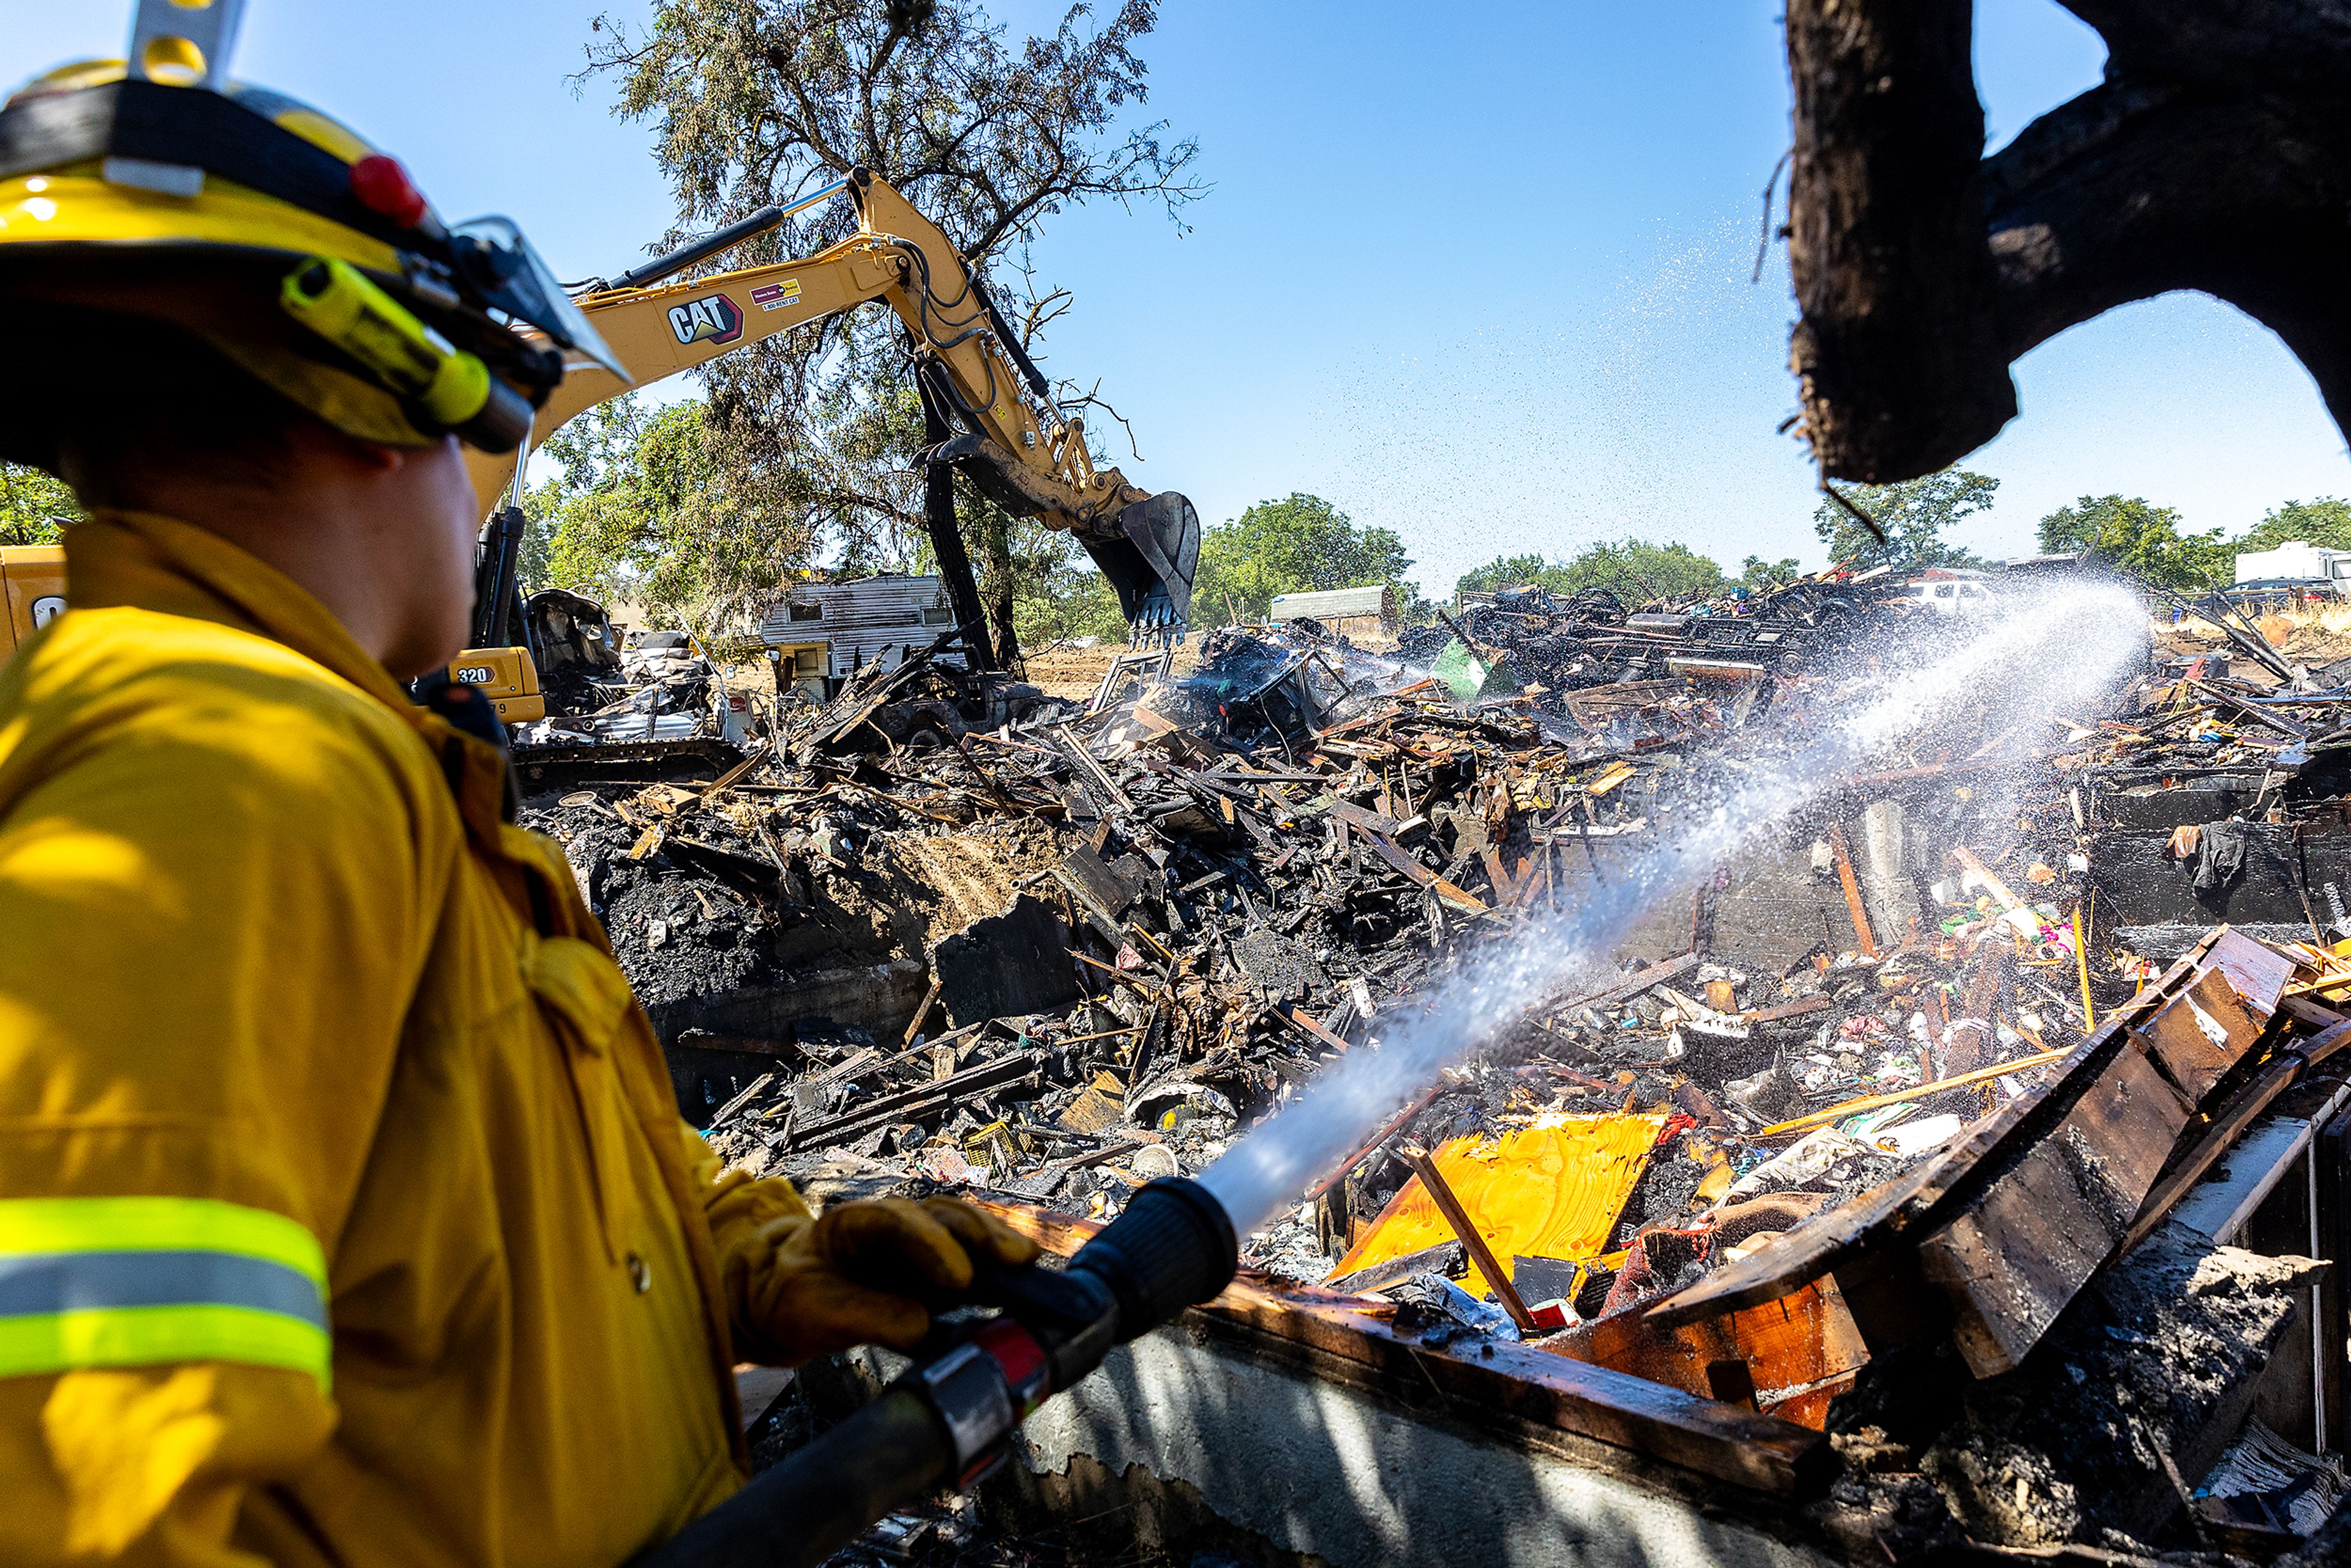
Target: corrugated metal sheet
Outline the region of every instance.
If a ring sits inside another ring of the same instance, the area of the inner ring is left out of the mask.
[[[761,626],[762,642],[770,646],[821,643],[828,650],[828,674],[843,678],[863,664],[878,662],[884,668],[894,666],[907,652],[926,646],[955,622],[943,580],[936,576],[881,575],[841,583],[794,584],[770,609]],[[819,609],[817,619],[792,619],[794,606]],[[959,651],[942,654],[941,662],[961,666],[963,660]]]
[[[1392,613],[1392,595],[1384,584],[1354,588],[1275,595],[1270,602],[1270,617],[1276,621],[1307,618],[1327,621],[1360,616],[1385,616]]]

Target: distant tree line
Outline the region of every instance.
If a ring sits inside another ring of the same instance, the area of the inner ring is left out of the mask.
[[[2119,493],[2082,497],[2042,518],[2037,528],[2038,548],[2044,553],[2072,553],[2093,548],[2117,568],[2149,583],[2184,592],[2231,582],[2237,553],[2271,549],[2291,540],[2351,550],[2351,501],[2331,497],[2284,502],[2240,538],[2229,538],[2221,528],[2187,532],[2179,510]],[[1950,537],[1960,523],[1991,507],[2000,480],[1956,467],[1899,485],[1847,486],[1818,504],[1813,526],[1831,559],[1862,570],[1883,565],[1903,571],[1980,565],[1980,558]],[[1489,591],[1504,586],[1536,584],[1565,593],[1588,586],[1606,587],[1627,603],[1678,599],[1792,580],[1799,562],[1747,557],[1737,575],[1685,545],[1628,538],[1593,543],[1562,561],[1535,553],[1503,556],[1460,577],[1459,591]]]
[[[1561,562],[1534,552],[1500,557],[1459,577],[1456,586],[1458,592],[1489,592],[1501,588],[1533,584],[1564,595],[1586,588],[1604,588],[1628,605],[1714,594],[1739,584],[1756,588],[1799,576],[1799,563],[1793,557],[1772,561],[1749,555],[1736,577],[1727,572],[1719,562],[1680,543],[1661,544],[1629,537],[1620,540],[1596,542]]]
[[[2139,497],[2113,493],[2081,497],[2043,517],[2037,527],[2038,549],[2051,554],[2094,549],[2120,570],[2153,585],[2186,592],[2231,583],[2236,554],[2270,549],[2296,539],[2325,547],[2351,549],[2351,502],[2333,497],[2283,502],[2241,537],[2230,538],[2221,528],[2188,532],[2179,510]],[[1842,492],[1851,504],[1875,520],[1888,537],[1882,545],[1842,507],[1824,498],[1815,515],[1815,530],[1834,558],[1864,566],[1888,563],[1903,569],[1977,564],[1976,555],[1944,538],[1958,521],[1990,506],[1999,480],[1953,468],[1913,482],[1880,486],[1854,486]]]

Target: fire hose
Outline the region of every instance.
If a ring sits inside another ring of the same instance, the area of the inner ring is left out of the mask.
[[[1020,1423],[1054,1394],[1067,1390],[1097,1367],[1108,1352],[1220,1292],[1238,1268],[1238,1238],[1226,1210],[1205,1188],[1186,1178],[1165,1178],[1139,1188],[1124,1211],[1059,1270],[1035,1266],[983,1272],[978,1281],[986,1304],[1000,1311],[893,1380],[876,1399],[752,1480],[739,1492],[664,1544],[634,1559],[631,1568],[804,1568],[820,1563],[886,1513],[948,1486],[969,1487],[1005,1461]]]

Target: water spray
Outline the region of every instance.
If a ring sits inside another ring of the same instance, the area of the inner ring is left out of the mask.
[[[2004,595],[2005,612],[1980,622],[1932,622],[1922,631],[1973,632],[1961,645],[1898,667],[1907,649],[1887,649],[1889,669],[1878,695],[1823,734],[1776,758],[1756,750],[1721,764],[1714,806],[1668,834],[1644,857],[1593,883],[1587,899],[1483,948],[1421,1009],[1384,1028],[1379,1049],[1353,1051],[1323,1073],[1299,1102],[1230,1147],[1199,1178],[1245,1235],[1276,1219],[1296,1195],[1360,1149],[1366,1136],[1447,1065],[1601,971],[1620,934],[1659,900],[1691,889],[1714,868],[1834,789],[1895,743],[1928,727],[1958,698],[1986,681],[2030,680],[2027,704],[2044,716],[2095,697],[2143,647],[2144,610],[2125,588],[2104,584],[2043,593]]]
[[[1152,1181],[1060,1271],[1033,1266],[984,1273],[979,1294],[999,1315],[952,1333],[953,1343],[893,1380],[881,1396],[634,1564],[634,1568],[704,1568],[758,1563],[789,1568],[819,1563],[883,1515],[947,1486],[969,1486],[1005,1460],[1020,1423],[1046,1399],[1082,1380],[1110,1351],[1217,1294],[1237,1272],[1239,1238],[1264,1227],[1447,1064],[1601,967],[1612,943],[1643,908],[1679,889],[1844,781],[1856,768],[1926,726],[1972,685],[2013,674],[2017,662],[2059,657],[2028,698],[2044,716],[2095,696],[2137,651],[2137,602],[2120,588],[2082,588],[2051,595],[2012,596],[2008,614],[1964,628],[1975,633],[1964,645],[1890,673],[1877,697],[1822,736],[1773,758],[1758,750],[1724,763],[1713,804],[1638,862],[1593,886],[1592,897],[1486,949],[1432,996],[1426,1009],[1389,1026],[1380,1047],[1352,1051],[1300,1102],[1236,1144],[1197,1179]]]

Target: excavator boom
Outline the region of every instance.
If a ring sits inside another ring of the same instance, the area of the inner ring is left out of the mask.
[[[858,202],[860,231],[812,256],[673,284],[611,287],[580,298],[579,304],[628,372],[625,380],[579,356],[537,418],[534,445],[576,414],[630,391],[799,327],[879,300],[895,311],[911,335],[925,392],[956,428],[930,457],[956,464],[991,501],[1075,536],[1093,554],[1138,632],[1179,632],[1187,617],[1200,536],[1196,512],[1180,494],[1147,495],[1113,468],[1094,467],[1080,419],[1063,417],[951,242],[888,184],[861,168],[840,184]],[[512,479],[512,460],[474,455],[474,479],[486,512]]]
[[[486,516],[497,512],[486,535],[475,647],[451,664],[451,678],[486,687],[508,719],[536,718],[545,710],[527,652],[505,644],[520,517],[497,509],[530,451],[573,416],[624,393],[789,330],[879,300],[896,313],[911,336],[926,404],[943,427],[929,461],[954,464],[994,503],[1076,536],[1111,582],[1138,638],[1179,635],[1187,619],[1201,533],[1193,505],[1175,491],[1151,495],[1092,461],[1081,420],[1064,416],[951,241],[884,182],[860,169],[828,189],[659,259],[576,300],[627,373],[575,353],[517,455],[496,456],[467,450],[471,478]],[[859,232],[807,258],[671,284],[660,280],[798,210],[841,192],[858,203]],[[62,553],[50,549],[9,551],[1,589],[8,613],[0,656],[62,604]]]

